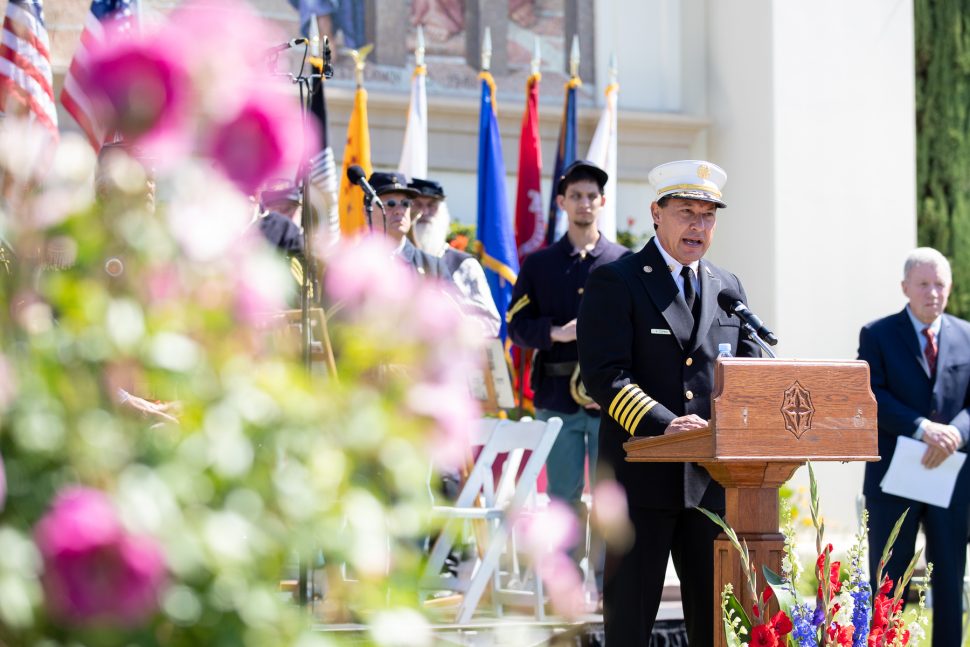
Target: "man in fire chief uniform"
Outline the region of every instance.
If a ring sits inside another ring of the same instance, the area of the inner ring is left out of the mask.
[[[701,467],[688,463],[625,463],[623,443],[633,436],[656,436],[705,427],[710,416],[714,363],[720,343],[730,343],[737,356],[759,356],[758,348],[742,333],[739,320],[718,309],[717,296],[725,288],[745,294],[737,276],[702,259],[714,237],[718,208],[725,208],[721,192],[727,174],[713,163],[689,160],[666,163],[653,169],[648,177],[658,196],[650,206],[656,234],[639,252],[597,269],[589,277],[578,320],[579,356],[585,387],[602,408],[600,435],[600,474],[612,472],[626,492],[635,539],[624,554],[608,553],[604,576],[604,619],[607,644],[647,645],[659,606],[669,554],[679,575],[689,645],[696,647],[713,644],[713,542],[720,529],[695,508],[697,505],[724,515],[724,489]]]

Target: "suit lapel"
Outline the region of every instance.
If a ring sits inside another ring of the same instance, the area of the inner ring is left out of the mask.
[[[924,367],[922,354],[919,341],[916,336],[916,333],[908,314],[905,309],[896,315],[896,326],[898,336],[905,349],[907,355],[911,356],[913,360],[917,365],[921,373],[929,379]],[[938,357],[938,367],[940,364]]]
[[[661,312],[682,349],[687,348],[690,341],[693,324],[692,316],[670,273],[656,245],[654,238],[637,254],[641,266],[638,275],[652,301]]]
[[[716,314],[717,302],[717,297],[721,289],[721,280],[715,277],[707,264],[702,260],[699,265],[699,278],[701,302],[700,317],[694,341],[691,348],[691,352],[697,349],[705,338]]]

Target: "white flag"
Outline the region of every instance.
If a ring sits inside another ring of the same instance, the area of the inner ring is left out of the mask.
[[[409,180],[416,178],[427,179],[428,169],[428,145],[426,83],[426,69],[424,65],[417,65],[412,76],[412,83],[409,110],[402,152],[398,168]]]
[[[608,173],[609,178],[605,187],[606,203],[600,213],[598,220],[598,226],[601,232],[607,239],[615,242],[617,230],[616,216],[617,194],[616,190],[617,156],[617,99],[619,84],[612,83],[606,88],[605,95],[606,99],[604,108],[591,141],[586,159],[597,165]]]

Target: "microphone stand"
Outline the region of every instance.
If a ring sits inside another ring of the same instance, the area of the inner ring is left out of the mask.
[[[754,328],[749,323],[742,321],[742,328],[747,334],[749,338],[753,341],[771,358],[776,358],[775,354],[767,343],[759,336]]]

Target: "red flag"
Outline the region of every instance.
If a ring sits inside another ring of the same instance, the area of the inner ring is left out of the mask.
[[[536,73],[530,76],[527,82],[527,101],[521,129],[518,174],[518,186],[516,204],[516,242],[520,263],[529,254],[543,247],[545,243],[545,228],[546,224],[540,185],[542,165],[539,132],[538,104],[540,75]]]
[[[543,207],[540,184],[542,163],[539,133],[538,105],[540,73],[533,73],[527,81],[526,105],[521,128],[518,171],[518,185],[516,203],[516,244],[520,263],[531,253],[545,246],[545,235],[546,219]],[[533,350],[514,346],[511,351],[512,357],[514,386],[520,409],[534,414],[533,393],[530,383]]]

